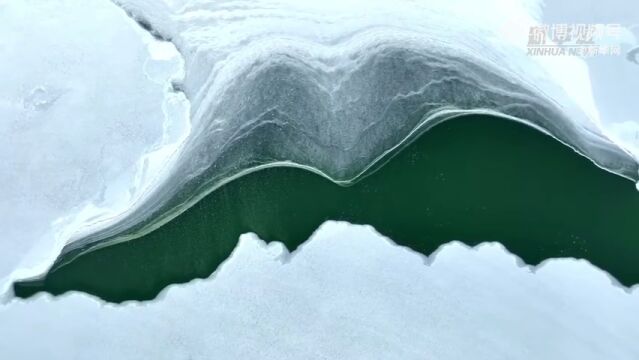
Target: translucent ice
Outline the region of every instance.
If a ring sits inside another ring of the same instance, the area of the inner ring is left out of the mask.
[[[65,244],[65,252],[133,239],[165,223],[224,182],[262,166],[285,165],[305,167],[341,183],[356,181],[373,163],[439,122],[466,113],[489,113],[526,123],[552,135],[607,170],[637,181],[638,128],[633,103],[638,79],[632,49],[637,47],[635,28],[621,28],[627,56],[609,57],[605,65],[570,56],[527,57],[526,48],[530,27],[568,16],[584,2],[566,9],[563,1],[548,1],[543,9],[539,0],[437,1],[328,0],[312,1],[286,0],[179,0],[53,1],[18,0],[0,2],[0,47],[2,55],[0,94],[1,136],[0,191],[4,200],[0,207],[0,224],[6,235],[0,250],[9,259],[0,263],[0,279],[17,269],[10,278],[41,273]],[[607,22],[638,14],[636,2],[616,1],[584,21]]]
[[[636,140],[625,131],[636,132],[636,118],[612,119],[613,113],[599,111],[602,97],[595,101],[589,72],[596,67],[574,56],[536,57],[526,55],[529,30],[546,16],[537,1],[428,1],[334,0],[312,1],[283,0],[273,1],[163,1],[117,0],[119,5],[154,36],[172,41],[185,58],[186,74],[182,87],[191,103],[191,130],[171,173],[142,201],[135,204],[127,216],[86,237],[73,239],[67,250],[88,249],[94,245],[129,240],[160,226],[221,184],[258,167],[284,165],[303,167],[342,183],[354,182],[371,164],[439,122],[466,113],[490,113],[526,123],[554,136],[606,169],[637,181]],[[623,78],[615,83],[628,95],[634,91],[633,63],[622,56],[612,59],[608,69],[623,63]],[[630,30],[625,30],[630,42],[635,41]],[[632,105],[628,99],[622,106]]]

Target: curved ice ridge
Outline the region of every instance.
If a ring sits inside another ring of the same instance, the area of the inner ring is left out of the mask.
[[[521,40],[527,37],[527,26],[537,23],[537,4],[513,1],[508,7],[498,1],[479,4],[458,0],[423,4],[415,2],[341,1],[302,2],[288,1],[197,1],[157,2],[118,0],[118,4],[155,36],[173,42],[186,60],[185,82],[173,85],[184,91],[191,104],[191,128],[172,167],[145,197],[120,216],[91,224],[68,242],[65,252],[110,244],[139,237],[172,219],[214,189],[239,176],[262,167],[282,165],[302,167],[345,185],[357,180],[377,163],[441,121],[470,113],[487,113],[526,123],[562,141],[603,168],[636,181],[639,177],[635,156],[609,138],[604,130],[591,94],[587,65],[579,58],[536,59],[526,56]],[[508,34],[502,34],[504,12],[522,25]]]

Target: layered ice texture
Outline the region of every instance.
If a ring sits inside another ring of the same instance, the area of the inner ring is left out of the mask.
[[[455,241],[428,258],[397,246],[368,227],[328,222],[292,256],[279,244],[267,245],[253,235],[244,235],[232,257],[209,279],[171,287],[153,302],[112,305],[78,292],[57,297],[41,294],[29,300],[11,299],[7,290],[13,280],[43,274],[60,253],[131,240],[169,221],[215,188],[260,166],[300,166],[344,185],[355,181],[377,163],[439,122],[468,113],[489,113],[530,125],[560,140],[607,171],[638,180],[639,128],[635,102],[639,75],[636,57],[639,5],[632,1],[609,1],[600,9],[588,2],[501,0],[384,1],[372,0],[275,1],[168,0],[0,0],[0,288],[7,296],[0,308],[0,353],[6,358],[356,358],[459,358],[471,354],[478,359],[638,359],[639,315],[637,292],[613,285],[608,275],[582,260],[560,259],[529,268],[495,242],[470,249]],[[549,21],[622,23],[622,56],[597,59],[526,56],[529,26]],[[582,18],[581,9],[587,9],[598,18]]]
[[[280,242],[267,244],[252,234],[243,235],[233,254],[210,278],[168,288],[152,303],[127,302],[121,305],[106,304],[86,294],[72,293],[56,298],[42,294],[29,301],[14,301],[0,308],[0,353],[6,359],[213,359],[463,359],[470,355],[474,359],[594,359],[638,359],[639,352],[639,292],[627,293],[611,284],[608,275],[583,261],[563,259],[550,260],[535,268],[525,266],[498,243],[487,243],[471,249],[457,242],[445,245],[428,257],[396,245],[370,227],[327,221],[302,247],[290,254]]]
[[[167,222],[220,185],[259,167],[282,165],[302,167],[344,184],[355,181],[373,165],[439,122],[468,113],[488,113],[529,124],[562,141],[603,168],[636,181],[639,144],[632,102],[639,76],[631,56],[610,57],[611,65],[602,68],[576,57],[527,57],[528,30],[552,14],[568,15],[563,8],[548,14],[536,1],[384,1],[372,0],[274,1],[228,1],[60,0],[45,2],[25,0],[0,2],[1,65],[0,105],[2,144],[0,221],[4,234],[0,275],[5,285],[13,279],[41,274],[61,251],[87,249],[133,239]],[[623,28],[623,50],[638,46],[632,27]],[[609,8],[621,14],[639,14],[633,2],[621,2]],[[622,73],[611,80],[601,76],[612,68]],[[593,85],[614,91],[615,96],[595,91]]]
[[[624,141],[615,142],[617,127],[633,127],[632,123],[602,119],[592,91],[587,62],[577,57],[533,58],[525,53],[530,27],[541,21],[541,5],[528,1],[491,1],[487,2],[449,1],[260,1],[250,2],[224,1],[149,2],[120,0],[116,2],[154,36],[172,42],[185,58],[185,79],[180,86],[191,103],[190,131],[172,168],[143,201],[132,206],[126,216],[110,222],[90,235],[70,240],[67,251],[128,240],[155,229],[228,180],[261,167],[280,165],[304,167],[345,185],[354,181],[384,156],[395,151],[441,121],[469,113],[487,113],[527,123],[559,139],[607,170],[637,181],[636,144],[626,137],[637,130],[623,129]],[[625,80],[630,89],[632,76]],[[631,63],[621,56],[617,61]]]

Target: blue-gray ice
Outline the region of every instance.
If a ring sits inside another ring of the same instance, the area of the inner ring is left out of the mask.
[[[411,1],[353,0],[256,0],[252,1],[174,0],[155,1],[135,0],[58,0],[46,2],[23,0],[0,2],[0,46],[9,56],[3,57],[0,112],[7,120],[0,130],[9,141],[0,145],[3,161],[0,176],[8,202],[2,205],[2,227],[12,234],[4,245],[15,255],[0,276],[10,278],[38,275],[60,252],[133,239],[170,220],[222,183],[260,167],[278,165],[301,166],[343,184],[355,181],[375,161],[441,121],[468,113],[489,113],[529,124],[560,140],[605,169],[636,181],[639,176],[636,156],[639,152],[638,120],[632,111],[638,81],[637,66],[626,56],[610,57],[608,66],[574,56],[527,56],[526,47],[531,26],[568,17],[576,10],[563,8],[556,2],[487,0],[482,2],[462,0]],[[628,25],[628,14],[639,14],[636,3],[622,2],[607,4],[605,19],[587,19],[593,22],[615,22],[615,13]],[[622,49],[636,48],[635,28],[622,26]],[[15,205],[25,212],[15,216]],[[36,215],[25,210],[35,205]]]

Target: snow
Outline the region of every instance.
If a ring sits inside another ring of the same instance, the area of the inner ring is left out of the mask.
[[[0,2],[0,119],[0,248],[0,290],[4,290],[12,278],[33,276],[44,272],[71,237],[98,222],[121,213],[141,196],[160,173],[159,168],[170,160],[170,145],[180,143],[188,128],[188,104],[183,94],[173,91],[170,82],[183,76],[182,60],[172,43],[161,45],[109,1],[64,0],[52,1],[23,0]],[[162,156],[152,157],[162,151]]]
[[[636,359],[639,355],[639,291],[627,292],[612,284],[608,275],[586,262],[569,259],[551,260],[537,267],[528,267],[497,243],[486,243],[474,248],[455,242],[445,245],[428,257],[396,245],[370,227],[339,222],[327,222],[304,244],[291,255],[280,242],[267,244],[252,234],[243,235],[233,254],[210,278],[168,288],[153,302],[127,302],[121,305],[108,304],[82,293],[67,294],[56,298],[44,294],[29,300],[14,300],[0,308],[0,353],[3,358],[36,359],[80,358],[95,359],[346,359],[461,359],[472,355],[472,359]]]
[[[225,182],[257,167],[285,164],[303,167],[343,184],[356,180],[372,163],[439,122],[465,113],[488,113],[527,123],[559,139],[609,171],[637,180],[638,122],[635,115],[636,65],[622,56],[602,63],[572,57],[538,58],[524,55],[529,28],[554,14],[537,1],[465,1],[297,0],[213,1],[0,0],[0,257],[0,292],[7,294],[0,308],[0,356],[26,359],[49,358],[383,358],[492,359],[638,359],[638,291],[620,288],[603,272],[580,260],[553,259],[536,268],[526,267],[496,243],[469,249],[458,243],[447,245],[429,259],[394,245],[369,228],[329,222],[294,256],[277,244],[267,245],[253,235],[244,236],[232,257],[212,278],[172,287],[153,302],[110,305],[78,292],[57,298],[42,294],[28,300],[12,299],[6,291],[13,280],[42,274],[64,249],[132,239],[161,225]],[[627,28],[624,46],[637,47],[636,29]],[[632,14],[632,1],[614,4],[618,12]]]

